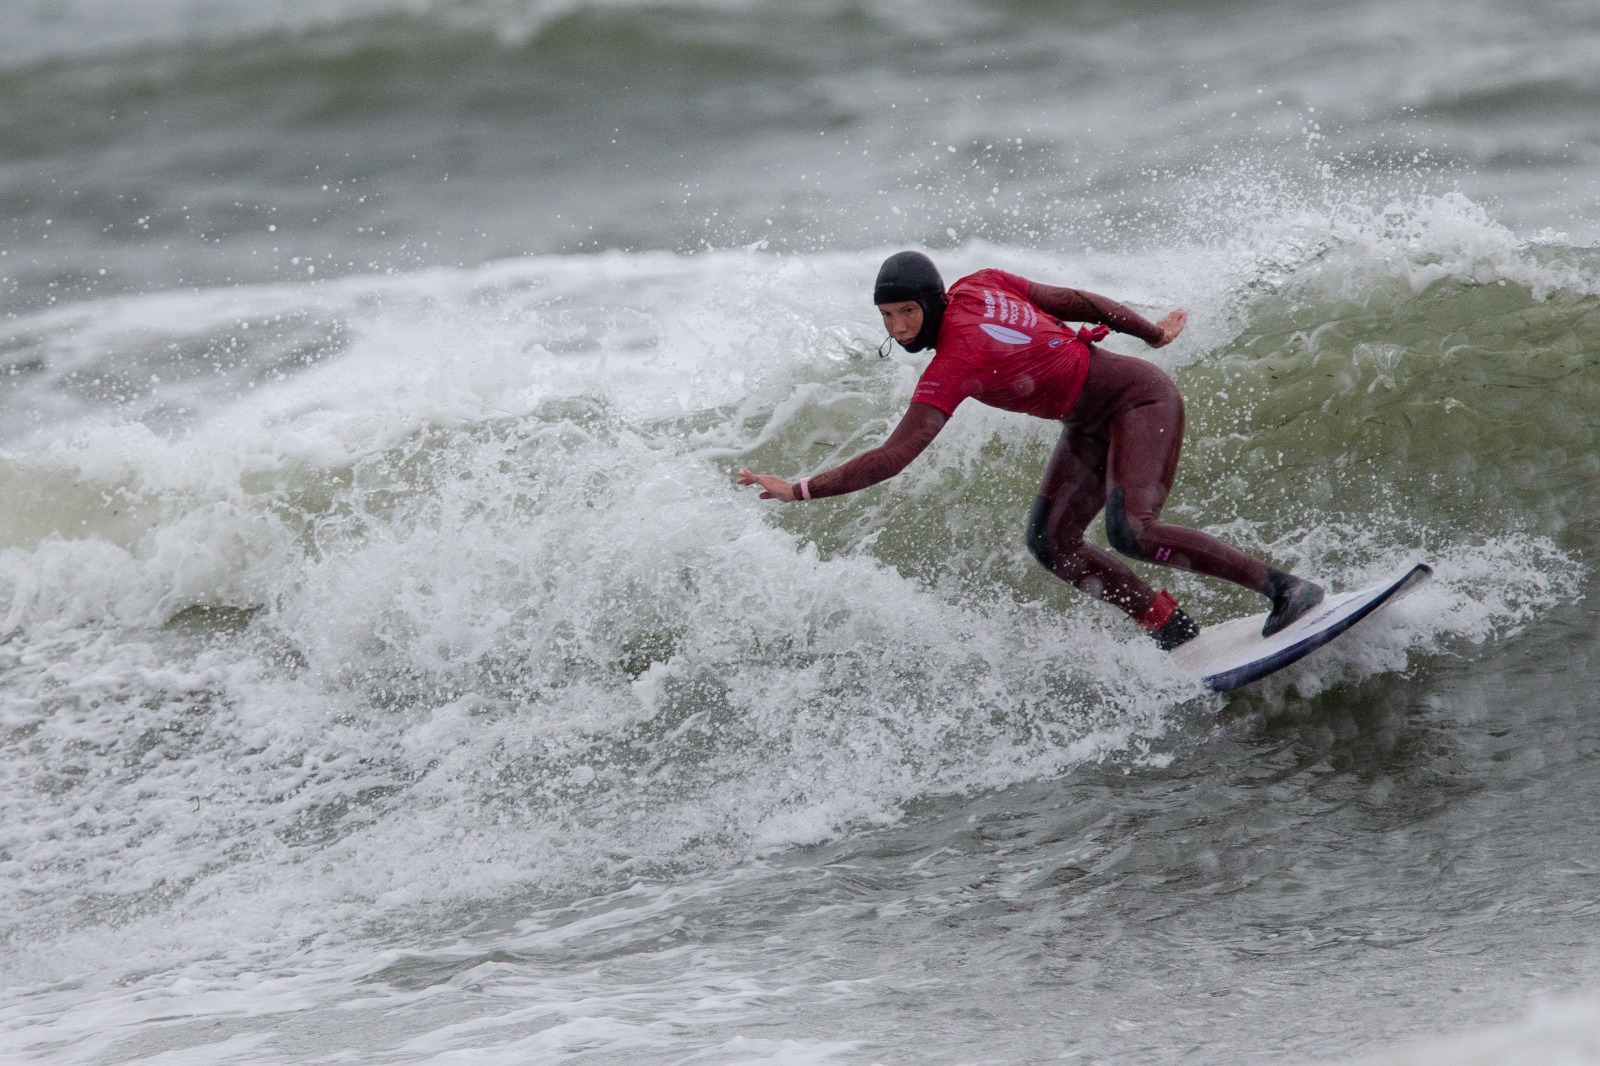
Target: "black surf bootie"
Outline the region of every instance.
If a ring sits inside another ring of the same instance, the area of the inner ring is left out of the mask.
[[[1273,569],[1269,573],[1267,585],[1263,592],[1271,598],[1273,606],[1262,629],[1262,637],[1269,637],[1284,629],[1321,603],[1324,597],[1324,589],[1316,583]]]
[[[1162,651],[1170,651],[1195,638],[1201,632],[1198,624],[1180,608],[1174,608],[1172,615],[1160,628],[1152,632],[1151,636]]]

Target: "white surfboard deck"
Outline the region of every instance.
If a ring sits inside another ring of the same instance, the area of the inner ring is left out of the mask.
[[[1199,635],[1171,653],[1178,665],[1200,678],[1212,691],[1227,692],[1278,671],[1328,643],[1384,605],[1394,601],[1428,581],[1433,571],[1427,564],[1417,564],[1399,576],[1356,591],[1327,596],[1322,604],[1271,637],[1263,638],[1260,631],[1268,614],[1235,619],[1203,629]]]

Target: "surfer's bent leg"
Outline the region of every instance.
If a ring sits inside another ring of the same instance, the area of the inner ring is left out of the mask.
[[[1232,582],[1268,596],[1274,604],[1264,632],[1269,636],[1322,601],[1321,587],[1277,570],[1217,538],[1197,530],[1161,522],[1158,517],[1175,476],[1184,426],[1184,405],[1177,388],[1160,369],[1145,361],[1096,351],[1102,374],[1127,379],[1126,400],[1110,417],[1110,443],[1107,479],[1106,525],[1108,542],[1118,551],[1132,558],[1163,564]]]
[[[1069,426],[1065,428],[1050,461],[1030,515],[1027,539],[1029,550],[1039,562],[1057,576],[1087,594],[1121,609],[1153,635],[1159,646],[1170,650],[1199,631],[1166,591],[1157,593],[1118,558],[1083,540],[1083,533],[1105,502],[1105,476],[1108,440],[1102,435],[1080,432]]]
[[[1264,591],[1270,570],[1266,564],[1204,532],[1161,522],[1158,518],[1175,476],[1184,426],[1184,404],[1175,386],[1157,367],[1139,360],[1125,359],[1141,377],[1138,400],[1121,410],[1111,419],[1106,524],[1108,541],[1118,551],[1134,559],[1167,565],[1230,581],[1256,591]]]

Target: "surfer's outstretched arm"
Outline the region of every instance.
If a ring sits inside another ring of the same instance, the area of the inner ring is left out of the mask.
[[[741,485],[758,485],[763,489],[760,498],[791,501],[841,495],[874,485],[898,474],[927,447],[942,429],[949,417],[941,410],[927,403],[913,402],[885,443],[833,469],[792,483],[776,476],[741,470],[737,483]]]

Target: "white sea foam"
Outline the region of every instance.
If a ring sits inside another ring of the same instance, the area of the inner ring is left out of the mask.
[[[109,937],[151,962],[213,939],[313,936],[329,920],[530,891],[565,890],[672,863],[696,864],[827,837],[850,825],[888,821],[918,795],[1003,785],[1100,757],[1152,729],[1185,688],[1132,686],[1130,663],[1151,658],[1090,618],[1060,626],[1035,605],[946,603],[867,554],[821,559],[708,459],[754,436],[741,411],[848,360],[835,331],[810,324],[794,308],[801,286],[824,284],[811,313],[855,290],[860,264],[844,258],[766,263],[732,254],[504,264],[484,271],[319,287],[306,293],[317,313],[341,318],[344,347],[285,374],[263,373],[245,344],[221,385],[201,378],[185,394],[191,424],[161,433],[127,417],[123,404],[85,405],[18,442],[9,473],[47,498],[52,484],[73,484],[1,552],[10,726],[31,731],[23,815],[6,826],[6,850],[35,902],[14,911],[17,974],[92,968]],[[119,339],[199,332],[281,314],[285,293],[275,290],[120,300],[103,315],[42,317],[31,326],[74,347],[77,372],[115,363]],[[90,923],[82,933],[33,939],[57,922]],[[759,301],[770,327],[752,336],[748,308]],[[234,617],[217,633],[207,609],[255,612]],[[65,373],[54,368],[28,387],[47,394]],[[174,933],[168,907],[181,900],[187,933]],[[61,799],[33,790],[55,773]],[[1013,719],[980,727],[975,712]]]

